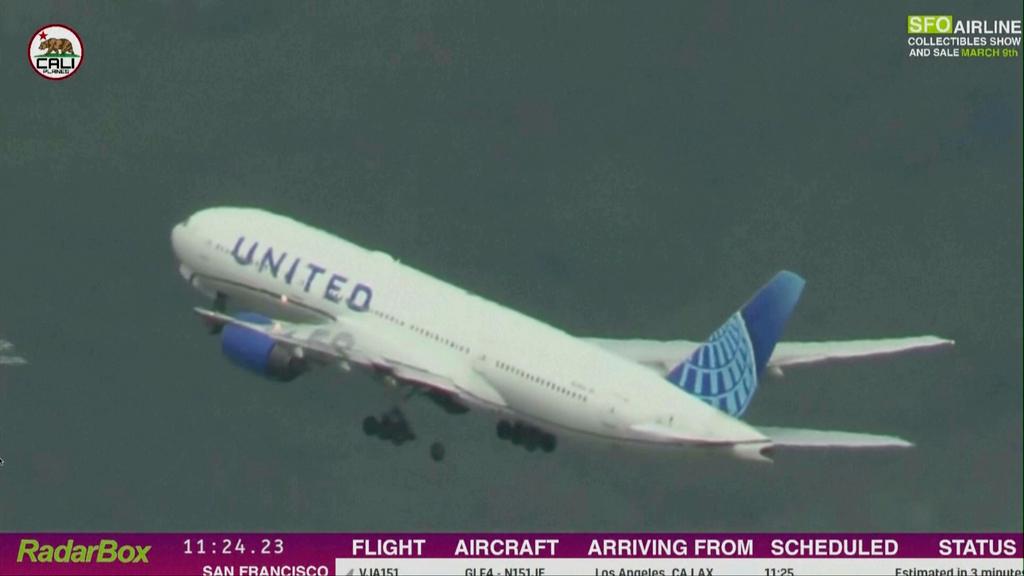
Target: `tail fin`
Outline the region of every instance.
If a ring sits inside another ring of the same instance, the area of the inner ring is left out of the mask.
[[[801,295],[805,282],[800,276],[788,271],[781,271],[755,294],[746,304],[711,335],[708,341],[695,350],[691,356],[669,372],[667,379],[689,393],[733,416],[740,416],[749,405],[758,384],[758,375],[764,370],[787,321]]]

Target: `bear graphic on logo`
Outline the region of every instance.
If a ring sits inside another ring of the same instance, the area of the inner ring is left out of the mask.
[[[29,38],[27,45],[27,61],[33,72],[45,79],[55,81],[64,80],[74,75],[81,67],[85,54],[85,45],[77,32],[68,26],[60,24],[49,24],[36,30]]]
[[[46,55],[57,54],[74,54],[73,47],[70,40],[63,38],[56,38],[54,37],[41,41],[38,47],[39,50],[47,50]]]

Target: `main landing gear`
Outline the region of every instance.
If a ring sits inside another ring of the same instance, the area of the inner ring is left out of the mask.
[[[380,415],[379,417],[369,416],[364,419],[362,427],[364,432],[367,436],[376,437],[392,443],[395,447],[405,443],[417,439],[403,413],[397,407],[393,409]],[[439,442],[433,442],[430,447],[430,458],[436,462],[443,460],[445,453],[445,447]]]
[[[541,449],[545,453],[553,452],[557,445],[557,440],[555,436],[533,426],[519,422],[512,423],[502,420],[497,423],[496,431],[499,438],[510,442],[515,445],[520,446],[531,452]]]
[[[363,420],[363,430],[366,435],[388,441],[397,446],[416,438],[402,412],[396,408],[390,411],[383,413],[380,417],[368,416]]]

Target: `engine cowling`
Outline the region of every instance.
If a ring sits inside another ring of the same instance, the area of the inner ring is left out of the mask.
[[[303,373],[307,367],[306,361],[264,334],[254,330],[233,324],[226,324],[222,333],[222,352],[234,363],[244,368],[278,381],[289,382]],[[257,324],[271,324],[271,319],[254,313],[243,313],[236,316],[241,320]]]

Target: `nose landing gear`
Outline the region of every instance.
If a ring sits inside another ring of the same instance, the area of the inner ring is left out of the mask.
[[[211,306],[214,312],[225,313],[227,308],[227,296],[221,292],[217,292]],[[215,322],[208,321],[207,328],[208,333],[212,335],[219,335],[223,329],[223,324]]]

